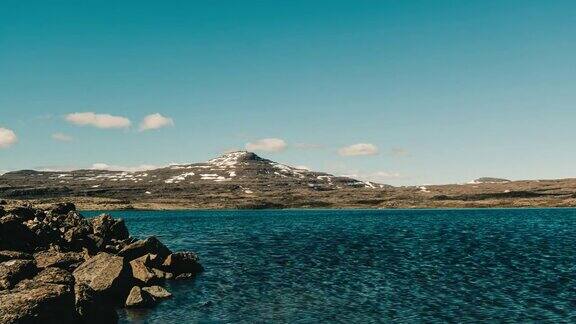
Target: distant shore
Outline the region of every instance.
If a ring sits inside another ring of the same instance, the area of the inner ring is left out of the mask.
[[[163,210],[227,210],[232,209],[243,210],[266,209],[385,209],[439,209],[462,208],[563,208],[576,207],[576,200],[572,199],[528,198],[472,200],[465,201],[455,200],[432,200],[416,201],[408,199],[391,201],[377,206],[359,203],[354,204],[345,202],[338,204],[304,204],[300,205],[296,203],[285,205],[273,202],[268,203],[264,201],[239,206],[222,201],[204,204],[200,204],[191,201],[174,199],[161,201],[131,201],[116,199],[75,197],[34,199],[26,200],[6,200],[7,204],[16,206],[28,203],[41,207],[47,207],[63,200],[73,202],[79,210],[85,211],[94,210],[104,211],[109,210],[148,210],[152,211]]]

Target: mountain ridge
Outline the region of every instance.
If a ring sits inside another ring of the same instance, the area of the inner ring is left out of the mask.
[[[201,163],[179,164],[143,171],[120,171],[96,169],[84,169],[69,171],[46,171],[24,170],[10,172],[0,175],[0,199],[25,200],[37,203],[72,200],[82,209],[111,209],[128,208],[151,209],[214,209],[229,208],[242,209],[265,208],[421,208],[488,207],[567,207],[576,206],[576,179],[513,181],[497,178],[481,178],[467,184],[437,185],[398,187],[293,167],[267,159],[246,151],[230,152]]]

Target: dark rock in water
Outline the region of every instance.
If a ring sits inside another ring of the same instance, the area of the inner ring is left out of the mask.
[[[0,290],[9,289],[16,285],[20,281],[27,278],[30,278],[36,274],[37,270],[36,266],[34,261],[30,260],[17,260],[11,260],[0,263]]]
[[[196,274],[203,271],[203,267],[200,265],[198,255],[192,252],[177,252],[169,255],[166,259],[163,264],[163,270],[167,271],[174,274],[178,278],[179,275],[184,274]]]
[[[0,262],[16,259],[30,260],[34,259],[32,255],[27,253],[15,251],[3,250],[5,251],[0,251]]]
[[[137,286],[134,286],[131,290],[125,302],[125,307],[139,307],[143,308],[152,306],[155,302],[154,298],[148,293]]]
[[[102,252],[82,263],[73,273],[77,283],[86,283],[93,289],[100,294],[112,297],[116,297],[124,295],[127,285],[130,281],[128,267],[123,257],[116,256]]]
[[[8,215],[0,218],[0,250],[13,250],[27,252],[32,252],[38,247],[39,243],[36,235],[22,223],[21,219],[14,215]]]
[[[59,215],[64,215],[76,210],[76,206],[72,203],[71,202],[67,202],[65,203],[59,203],[54,205],[51,209],[51,213]]]
[[[46,251],[42,251],[34,254],[34,258],[39,268],[56,267],[68,270],[75,268],[85,261],[83,253],[77,252],[61,252],[53,250],[48,250]]]
[[[75,294],[75,306],[79,321],[82,323],[98,324],[103,323],[118,323],[118,318],[117,313],[113,307],[99,296],[96,291],[92,289],[89,285],[82,283],[77,283],[74,288]]]
[[[145,240],[140,240],[130,244],[122,249],[118,254],[119,256],[123,256],[129,261],[130,261],[147,254],[154,254],[158,256],[162,261],[171,254],[171,251],[155,237],[150,237]]]
[[[106,213],[92,219],[93,233],[103,238],[105,242],[109,242],[111,239],[122,240],[127,239],[129,235],[128,231],[124,222],[122,219],[115,219]]]
[[[74,294],[70,286],[66,285],[39,282],[31,283],[19,288],[0,292],[0,323],[74,323],[76,316],[74,304]]]
[[[169,298],[173,295],[161,286],[152,286],[150,287],[143,287],[142,289],[150,295],[155,299],[164,299]]]

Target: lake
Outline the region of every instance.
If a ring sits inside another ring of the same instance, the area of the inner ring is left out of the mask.
[[[124,218],[132,235],[141,238],[154,234],[173,251],[188,250],[197,252],[206,271],[191,281],[169,281],[166,286],[174,294],[173,298],[147,311],[120,311],[121,323],[293,323],[458,322],[501,321],[514,322],[576,322],[576,209],[488,209],[482,210],[267,210],[245,211],[111,211],[112,216]],[[97,212],[86,212],[85,216],[93,216]]]

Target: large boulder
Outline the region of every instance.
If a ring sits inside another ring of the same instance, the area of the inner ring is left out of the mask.
[[[14,259],[16,260],[11,260],[0,263],[0,290],[10,289],[14,286],[20,281],[24,279],[33,277],[36,273],[37,269],[33,260],[24,260]]]
[[[75,302],[76,312],[78,316],[78,322],[83,323],[95,324],[106,323],[118,323],[118,316],[114,307],[100,296],[89,285],[82,283],[77,283],[74,288],[75,294]]]
[[[42,251],[34,254],[34,258],[39,268],[56,267],[68,270],[77,268],[79,265],[85,261],[83,253],[77,252],[61,252],[53,250],[49,250],[45,251]]]
[[[12,290],[0,291],[0,323],[47,323],[74,323],[76,316],[74,305],[74,294],[70,286],[66,285],[38,282],[36,283],[32,282],[29,284]]]
[[[129,285],[130,280],[128,267],[123,257],[113,255],[104,252],[100,252],[95,256],[82,263],[73,273],[77,283],[86,283],[100,295],[112,297],[119,297],[125,294],[127,285]]]
[[[39,245],[37,237],[28,227],[23,224],[21,219],[14,215],[7,215],[0,218],[0,250],[13,250],[27,252],[33,252]]]
[[[165,260],[162,266],[164,270],[178,276],[182,274],[187,274],[187,277],[191,277],[193,275],[203,271],[203,268],[199,262],[199,258],[196,253],[190,252],[177,252],[169,255]]]
[[[106,243],[113,239],[120,240],[128,239],[129,235],[128,230],[125,223],[122,219],[114,219],[109,214],[103,214],[93,219],[92,218],[93,233],[103,238]]]
[[[152,306],[155,302],[154,298],[149,294],[145,291],[143,291],[139,286],[134,286],[130,291],[129,295],[126,299],[125,304],[126,307],[134,307],[141,308],[148,307]]]
[[[136,259],[147,254],[155,254],[161,260],[165,260],[166,257],[171,254],[171,251],[155,237],[150,237],[145,240],[140,240],[130,244],[123,248],[123,249],[117,254],[124,257],[129,261]]]

